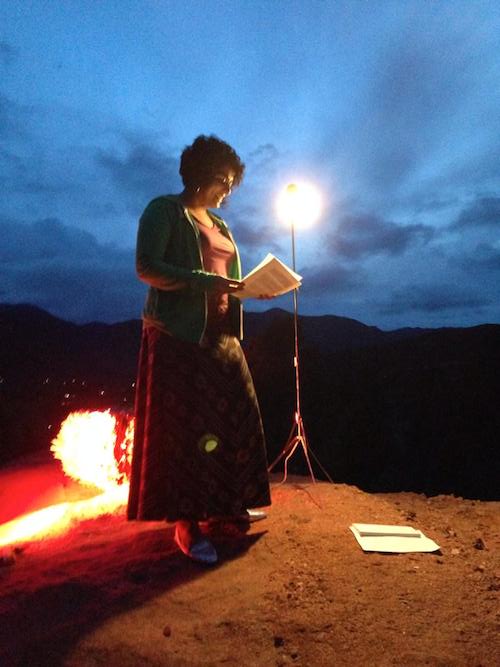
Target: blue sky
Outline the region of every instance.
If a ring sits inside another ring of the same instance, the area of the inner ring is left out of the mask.
[[[0,302],[31,302],[71,321],[117,321],[139,316],[146,289],[134,276],[134,248],[137,219],[151,197],[180,190],[178,155],[199,133],[216,134],[233,145],[247,165],[246,177],[223,213],[235,233],[247,271],[269,251],[290,264],[290,236],[274,212],[277,194],[289,181],[308,180],[323,193],[323,213],[317,225],[297,233],[297,269],[304,277],[299,303],[302,314],[339,314],[387,329],[408,326],[467,326],[500,320],[500,5],[495,1],[281,1],[108,0],[103,2],[5,0],[0,7]],[[248,302],[249,310],[291,306],[290,294],[273,302]]]

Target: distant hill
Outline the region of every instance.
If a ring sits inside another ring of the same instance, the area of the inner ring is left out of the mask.
[[[0,304],[0,370],[5,374],[13,373],[17,378],[53,372],[81,375],[98,368],[101,373],[112,373],[121,376],[135,374],[142,325],[140,320],[131,320],[115,324],[93,323],[79,325],[60,319],[37,307],[27,304]],[[403,329],[385,333],[376,327],[370,327],[352,319],[330,315],[320,316],[299,316],[301,345],[326,353],[371,346],[420,335],[426,330],[420,329]],[[263,313],[245,312],[245,332],[244,347],[251,345],[253,341],[276,329],[283,330],[283,345],[288,349],[286,342],[293,333],[293,314],[280,309],[271,309]]]
[[[20,375],[49,372],[57,368],[61,372],[83,374],[96,367],[102,370],[120,374],[135,373],[138,347],[140,342],[141,323],[138,319],[116,324],[93,323],[82,325],[76,325],[53,316],[40,308],[24,304],[18,305],[0,304],[0,369],[5,373]]]
[[[113,367],[119,356],[128,370],[135,372],[137,347],[140,342],[141,320],[133,320],[114,324],[94,323],[79,325],[60,319],[37,307],[27,304],[0,304],[0,363],[14,364],[19,370],[18,361],[24,368],[27,351],[30,363],[44,367],[51,362],[54,354],[60,364],[63,357],[69,357],[71,368],[75,368],[75,352],[82,359],[82,353],[99,358],[99,362]],[[387,332],[349,318],[330,315],[317,316],[299,316],[301,344],[318,349],[326,353],[375,345],[417,336],[430,330],[415,328],[407,328]],[[293,331],[293,315],[281,309],[271,309],[262,313],[245,312],[245,336],[244,345],[250,340],[261,336],[271,328],[283,326],[285,331]],[[90,359],[86,357],[85,367]]]
[[[363,343],[363,336],[357,337],[355,324],[351,347],[346,343],[332,352],[325,352],[307,342],[302,345],[301,360],[302,412],[311,448],[336,481],[353,483],[370,490],[412,490],[429,493],[453,493],[469,497],[500,498],[500,325],[484,325],[468,328],[403,331],[375,334],[373,344]],[[246,350],[258,393],[272,461],[276,453],[275,443],[285,444],[292,422],[294,399],[294,381],[292,364],[293,339],[288,322],[275,320],[264,333],[254,339]],[[300,472],[305,473],[301,455],[296,454]]]
[[[467,328],[381,330],[344,317],[329,316],[300,316],[302,410],[311,448],[336,481],[353,483],[370,490],[412,490],[430,493],[449,492],[471,497],[500,498],[499,432],[500,428],[500,325],[485,325]],[[136,366],[140,342],[141,324],[138,319],[111,325],[99,323],[76,325],[59,319],[30,305],[0,305],[0,463],[26,453],[47,449],[62,420],[72,410],[84,408],[133,410]],[[294,411],[293,332],[292,314],[274,308],[263,313],[247,313],[244,347],[257,389],[267,437],[270,462],[278,455],[288,436]],[[302,457],[299,451],[291,462],[291,472],[305,473]]]
[[[374,326],[369,326],[353,319],[333,315],[311,316],[299,315],[301,345],[312,347],[326,353],[377,345],[420,335],[431,329],[407,328],[390,331],[384,331]],[[281,309],[271,309],[262,313],[245,312],[245,338],[249,339],[261,335],[270,327],[282,323],[292,331],[293,323],[293,314]]]

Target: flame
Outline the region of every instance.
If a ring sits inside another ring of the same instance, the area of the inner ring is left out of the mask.
[[[119,510],[127,500],[128,486],[123,485],[91,498],[77,501],[59,503],[28,514],[8,522],[0,526],[0,547],[11,545],[35,538],[39,539],[56,536],[65,533],[74,523],[106,514],[111,514]]]
[[[64,421],[56,438],[52,441],[51,450],[56,458],[60,460],[65,474],[83,484],[92,485],[104,491],[112,489],[128,481],[133,444],[134,420],[126,416],[112,414],[109,409],[105,411],[80,411],[70,413]]]
[[[55,458],[60,460],[65,474],[83,485],[90,485],[98,488],[104,492],[91,498],[70,502],[64,502],[32,512],[8,522],[0,526],[0,547],[29,540],[56,536],[66,532],[75,522],[118,511],[126,502],[128,494],[128,481],[132,456],[134,429],[134,419],[123,413],[112,413],[109,409],[105,411],[79,411],[70,413],[61,425],[60,431],[50,446]]]
[[[55,525],[60,525],[62,521],[67,508],[68,503],[61,503],[33,512],[22,517],[8,522],[0,526],[0,547],[23,541],[31,538],[39,534],[48,533]]]

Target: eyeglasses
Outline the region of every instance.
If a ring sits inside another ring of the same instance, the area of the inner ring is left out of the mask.
[[[231,190],[233,186],[234,182],[234,178],[231,176],[224,176],[220,174],[215,174],[212,179],[213,181],[225,186],[228,190]]]

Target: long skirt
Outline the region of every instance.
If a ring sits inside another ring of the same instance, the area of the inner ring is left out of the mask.
[[[261,507],[271,504],[263,429],[253,382],[239,341],[233,336],[219,333],[202,346],[177,339],[152,327],[144,327],[136,388],[135,430],[128,509],[128,519],[174,521],[180,519],[202,520],[214,516],[234,516],[249,508]]]

